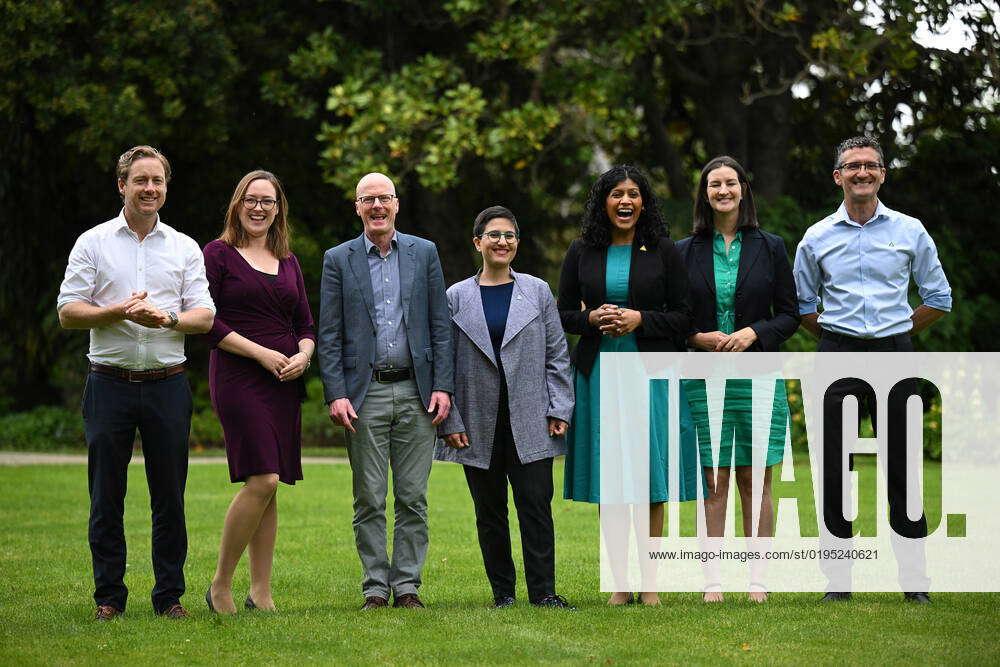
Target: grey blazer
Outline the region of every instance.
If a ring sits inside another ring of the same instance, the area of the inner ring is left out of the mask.
[[[533,276],[511,271],[514,283],[500,354],[508,387],[512,433],[519,459],[523,464],[566,453],[565,437],[549,438],[547,416],[570,422],[574,406],[574,394],[567,345],[554,299],[547,283]],[[484,313],[477,275],[455,284],[447,292],[455,342],[454,362],[456,386],[452,408],[447,419],[438,426],[439,436],[465,431],[471,446],[460,450],[449,447],[439,439],[434,458],[485,469],[489,468],[499,404],[500,378]]]
[[[350,399],[354,410],[360,410],[371,381],[376,350],[374,297],[363,235],[326,251],[323,264],[317,344],[325,402],[345,397]],[[428,240],[397,232],[401,293],[406,333],[417,385],[425,408],[429,405],[431,391],[453,392],[453,355],[448,307],[441,266],[435,245]]]

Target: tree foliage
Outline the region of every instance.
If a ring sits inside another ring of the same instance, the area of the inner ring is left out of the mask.
[[[359,232],[352,204],[354,183],[368,170],[383,170],[396,180],[402,201],[400,227],[437,241],[449,283],[475,270],[469,239],[474,214],[489,204],[504,203],[516,212],[527,237],[518,257],[520,267],[552,279],[596,171],[613,162],[635,162],[650,171],[675,235],[687,233],[691,192],[701,165],[715,154],[729,153],[745,164],[768,207],[765,224],[784,235],[791,250],[806,225],[836,205],[840,194],[830,180],[833,146],[845,136],[865,132],[881,136],[892,169],[884,191],[887,203],[922,218],[938,242],[958,297],[981,313],[995,311],[996,259],[979,239],[980,214],[997,201],[998,29],[990,1],[886,0],[876,6],[851,0],[645,0],[625,5],[604,0],[326,0],[290,0],[275,5],[199,0],[146,4],[115,0],[75,3],[53,0],[9,0],[0,4],[0,202],[8,224],[0,255],[0,308],[6,333],[0,351],[0,412],[76,398],[86,336],[59,330],[53,304],[69,249],[79,232],[114,215],[119,204],[112,171],[117,154],[137,142],[159,145],[171,159],[175,173],[163,218],[204,243],[218,234],[231,188],[246,171],[263,166],[283,177],[290,198],[295,247],[310,285],[317,286],[321,250]],[[923,46],[913,38],[919,25],[940,26],[953,14],[961,15],[974,41],[959,53]],[[995,348],[969,315],[956,314],[935,327],[938,349]],[[196,368],[204,351],[189,346]]]

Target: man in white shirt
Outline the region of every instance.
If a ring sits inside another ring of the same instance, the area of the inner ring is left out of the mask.
[[[128,466],[137,428],[141,436],[152,509],[152,556],[155,578],[152,600],[155,613],[174,619],[188,616],[179,600],[185,589],[183,570],[187,549],[184,497],[188,460],[188,440],[192,407],[190,390],[184,371],[184,334],[206,333],[212,325],[215,309],[209,293],[201,251],[194,240],[161,222],[157,213],[165,201],[171,165],[153,146],[136,146],[123,153],[118,160],[117,183],[124,207],[118,216],[83,233],[72,248],[57,304],[60,322],[65,329],[90,329],[90,368],[83,400],[91,503],[89,534],[95,582],[96,620],[108,620],[124,612],[128,592],[124,582],[126,551],[123,520]]]

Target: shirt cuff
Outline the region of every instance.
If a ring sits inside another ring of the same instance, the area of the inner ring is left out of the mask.
[[[924,301],[923,305],[945,312],[950,312],[952,309],[952,299],[949,295],[945,297],[938,297],[929,299]]]
[[[811,303],[799,303],[799,314],[804,316],[805,315],[816,313],[818,312],[817,304]]]

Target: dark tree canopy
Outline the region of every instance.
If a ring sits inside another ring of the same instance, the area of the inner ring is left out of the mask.
[[[317,287],[322,250],[360,232],[351,202],[354,184],[366,171],[382,170],[396,180],[401,199],[400,228],[435,240],[451,283],[475,270],[469,230],[475,212],[498,202],[516,211],[526,237],[518,261],[522,268],[551,279],[577,226],[585,194],[596,173],[611,162],[637,162],[651,174],[675,237],[687,235],[690,199],[701,164],[720,152],[735,156],[747,167],[764,205],[764,224],[793,247],[807,224],[835,206],[840,196],[830,177],[833,146],[845,136],[865,132],[881,137],[891,168],[883,193],[887,202],[922,219],[936,240],[956,292],[956,312],[936,327],[925,346],[934,349],[995,349],[990,332],[999,325],[995,244],[982,243],[982,218],[1000,199],[1000,129],[995,118],[1000,62],[997,25],[986,3],[896,0],[879,3],[881,18],[866,15],[853,0],[654,0],[626,5],[605,0],[523,1],[419,0],[252,3],[188,0],[156,5],[109,0],[87,3],[20,0],[0,6],[0,199],[7,229],[0,255],[0,307],[5,335],[0,350],[0,413],[45,404],[73,403],[78,398],[86,336],[60,330],[53,304],[69,250],[78,234],[119,211],[112,167],[118,154],[131,145],[148,142],[162,148],[175,167],[163,218],[203,243],[217,236],[231,189],[243,174],[260,166],[280,175],[289,193],[294,247],[312,287]],[[963,16],[973,42],[959,53],[923,46],[913,39],[918,25],[941,26],[952,12]],[[196,370],[205,361],[196,341],[188,346]]]

